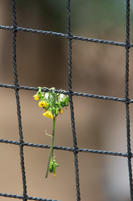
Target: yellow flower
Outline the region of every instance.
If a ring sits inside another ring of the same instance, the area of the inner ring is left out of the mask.
[[[38,104],[39,108],[40,107],[46,108],[48,105],[49,104],[45,101],[40,101]]]
[[[34,100],[38,101],[39,100],[39,96],[36,94],[33,96]]]
[[[60,109],[59,112],[59,114],[63,114],[63,109]]]
[[[53,176],[56,176],[56,173],[53,173]]]
[[[43,113],[43,116],[50,118],[54,119],[53,118],[53,115],[51,111],[47,111]]]

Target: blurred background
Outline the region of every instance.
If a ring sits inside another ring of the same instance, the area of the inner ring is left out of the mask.
[[[125,49],[120,47],[73,40],[72,45],[73,85],[73,91],[82,92],[104,95],[121,97],[125,97]],[[55,87],[58,89],[67,89],[67,40],[63,38],[25,32],[17,32],[17,63],[19,79],[19,84],[27,86],[36,86]],[[126,152],[126,132],[125,109],[124,103],[79,97],[73,97],[77,136],[78,146],[82,148],[107,150],[121,152]],[[79,153],[79,165],[81,196],[81,200],[86,201],[130,201],[127,159],[120,157],[108,156],[89,153]],[[57,150],[55,151],[57,162],[61,165],[57,170],[57,177],[50,176],[45,180],[45,173],[48,155],[49,150],[29,147],[24,147],[26,175],[28,195],[64,201],[76,201],[75,178],[75,173],[73,159],[73,153]],[[120,41],[125,42],[125,29],[126,23],[125,10],[125,0],[83,0],[71,0],[71,19],[72,33],[76,35],[101,39]],[[54,1],[50,0],[16,0],[17,14],[17,22],[18,26],[66,33],[66,0],[63,1],[59,0]],[[21,105],[24,140],[31,143],[50,144],[50,138],[45,135],[45,131],[51,133],[52,121],[43,117],[42,112],[33,99],[34,92],[20,90],[20,97]],[[0,185],[0,192],[16,194],[22,194],[22,186],[19,152],[19,147],[14,145],[6,144],[0,144],[0,176],[1,180]],[[13,89],[8,89],[0,88],[1,99],[0,100],[0,139],[19,140],[16,109],[16,101]],[[0,30],[0,83],[13,84],[12,59],[12,32],[4,30]],[[56,130],[56,137],[55,144],[62,146],[73,146],[70,115],[69,107],[63,115],[58,118]],[[12,25],[11,0],[0,0],[0,25]],[[133,51],[131,48],[130,53],[130,97],[133,98],[133,59],[132,55]],[[133,125],[133,107],[131,103],[130,107],[131,127],[131,136]],[[133,26],[131,23],[131,42],[133,42]],[[133,1],[131,1],[131,21],[133,18],[132,12],[133,8]],[[12,200],[9,198],[0,197],[0,200],[5,201]]]

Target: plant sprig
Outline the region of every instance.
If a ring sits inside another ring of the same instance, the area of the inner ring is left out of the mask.
[[[48,92],[44,92],[41,87],[38,87],[38,89],[37,93],[33,96],[36,101],[38,102],[38,106],[42,108],[43,108],[44,113],[43,114],[45,117],[53,119],[53,125],[52,134],[48,136],[51,136],[51,143],[49,155],[48,160],[47,168],[45,177],[47,178],[48,176],[48,172],[53,173],[54,177],[56,174],[56,169],[59,165],[56,161],[54,153],[54,146],[55,134],[55,130],[56,120],[58,115],[63,113],[63,108],[68,106],[69,102],[69,96],[61,93],[57,93],[55,92],[55,88],[50,88]]]

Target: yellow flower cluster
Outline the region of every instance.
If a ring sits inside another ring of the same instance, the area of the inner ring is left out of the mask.
[[[39,107],[46,108],[48,105],[49,104],[45,101],[40,101],[38,104]]]
[[[41,87],[38,87],[38,89],[37,93],[33,96],[35,101],[37,101],[39,107],[44,109],[43,117],[44,116],[48,118],[55,119],[58,115],[59,114],[63,114],[63,107],[67,107],[69,103],[69,97],[66,95],[58,93],[55,93],[55,88],[52,88],[48,91],[50,92],[43,92]]]
[[[36,94],[33,97],[35,101],[39,101],[38,104],[39,107],[46,109],[48,107],[49,104],[45,100],[40,100],[39,96]],[[48,117],[48,118],[53,118],[52,112],[51,111],[47,111],[43,113],[43,114],[45,117]],[[39,100],[40,100],[40,101]]]
[[[43,116],[53,119],[54,116],[53,115],[51,111],[47,111],[43,113]]]
[[[38,106],[46,110],[47,107],[48,107],[49,104],[45,100],[40,100],[39,96],[37,94],[33,96],[34,100],[39,101],[38,103]],[[52,118],[53,119],[53,115],[51,111],[46,111],[43,113],[43,116],[48,117],[48,118]],[[40,101],[39,100],[40,100]]]
[[[63,109],[60,109],[59,112],[61,114],[63,114]]]
[[[39,96],[36,94],[33,96],[34,100],[38,101],[39,100]]]

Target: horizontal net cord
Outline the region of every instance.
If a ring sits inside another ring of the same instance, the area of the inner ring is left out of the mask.
[[[126,102],[127,101],[126,98],[115,97],[111,96],[107,96],[94,94],[84,93],[72,91],[72,93],[71,91],[72,96],[78,96],[92,98],[107,100],[114,101],[122,102]],[[39,89],[35,87],[34,87],[19,85],[18,87],[17,85],[17,89],[28,90],[36,91]],[[16,87],[15,85],[10,84],[6,84],[0,83],[0,87],[15,89]],[[60,93],[68,94],[69,96],[69,91],[63,90],[55,90],[55,92]],[[129,103],[133,103],[133,99],[129,99],[128,102]],[[47,87],[46,89],[45,87],[46,90],[43,91],[48,91]]]
[[[0,196],[3,197],[8,197],[16,199],[24,199],[24,196],[14,194],[0,193]],[[35,197],[29,196],[27,196],[27,199],[30,200],[44,201],[60,201],[58,200],[47,199]]]
[[[68,34],[67,34],[59,32],[48,31],[44,30],[35,29],[29,28],[19,27],[15,27],[15,32],[16,31],[21,31],[35,33],[47,35],[56,36],[68,39],[78,40],[88,42],[100,43],[104,44],[117,46],[124,47],[126,46],[126,43],[125,42],[121,42],[108,40],[101,39],[91,38],[79,36],[77,36],[73,34],[72,33],[70,37]],[[12,26],[10,26],[0,25],[0,29],[12,31],[14,30],[14,27]],[[130,47],[133,47],[133,44],[130,44]]]
[[[128,154],[126,153],[119,152],[115,152],[103,150],[90,149],[82,148],[78,148],[77,147],[76,152],[83,152],[92,153],[99,154],[108,155],[115,156],[128,157]],[[48,149],[50,148],[50,145],[42,144],[37,144],[25,142],[24,141],[23,146],[35,147],[39,148],[43,148]],[[59,146],[54,146],[54,149],[59,150],[66,151],[75,152],[75,148],[71,147]],[[18,141],[8,140],[4,139],[0,139],[0,143],[12,144],[16,145],[20,145],[20,142]],[[133,154],[131,154],[131,157],[133,157]]]

